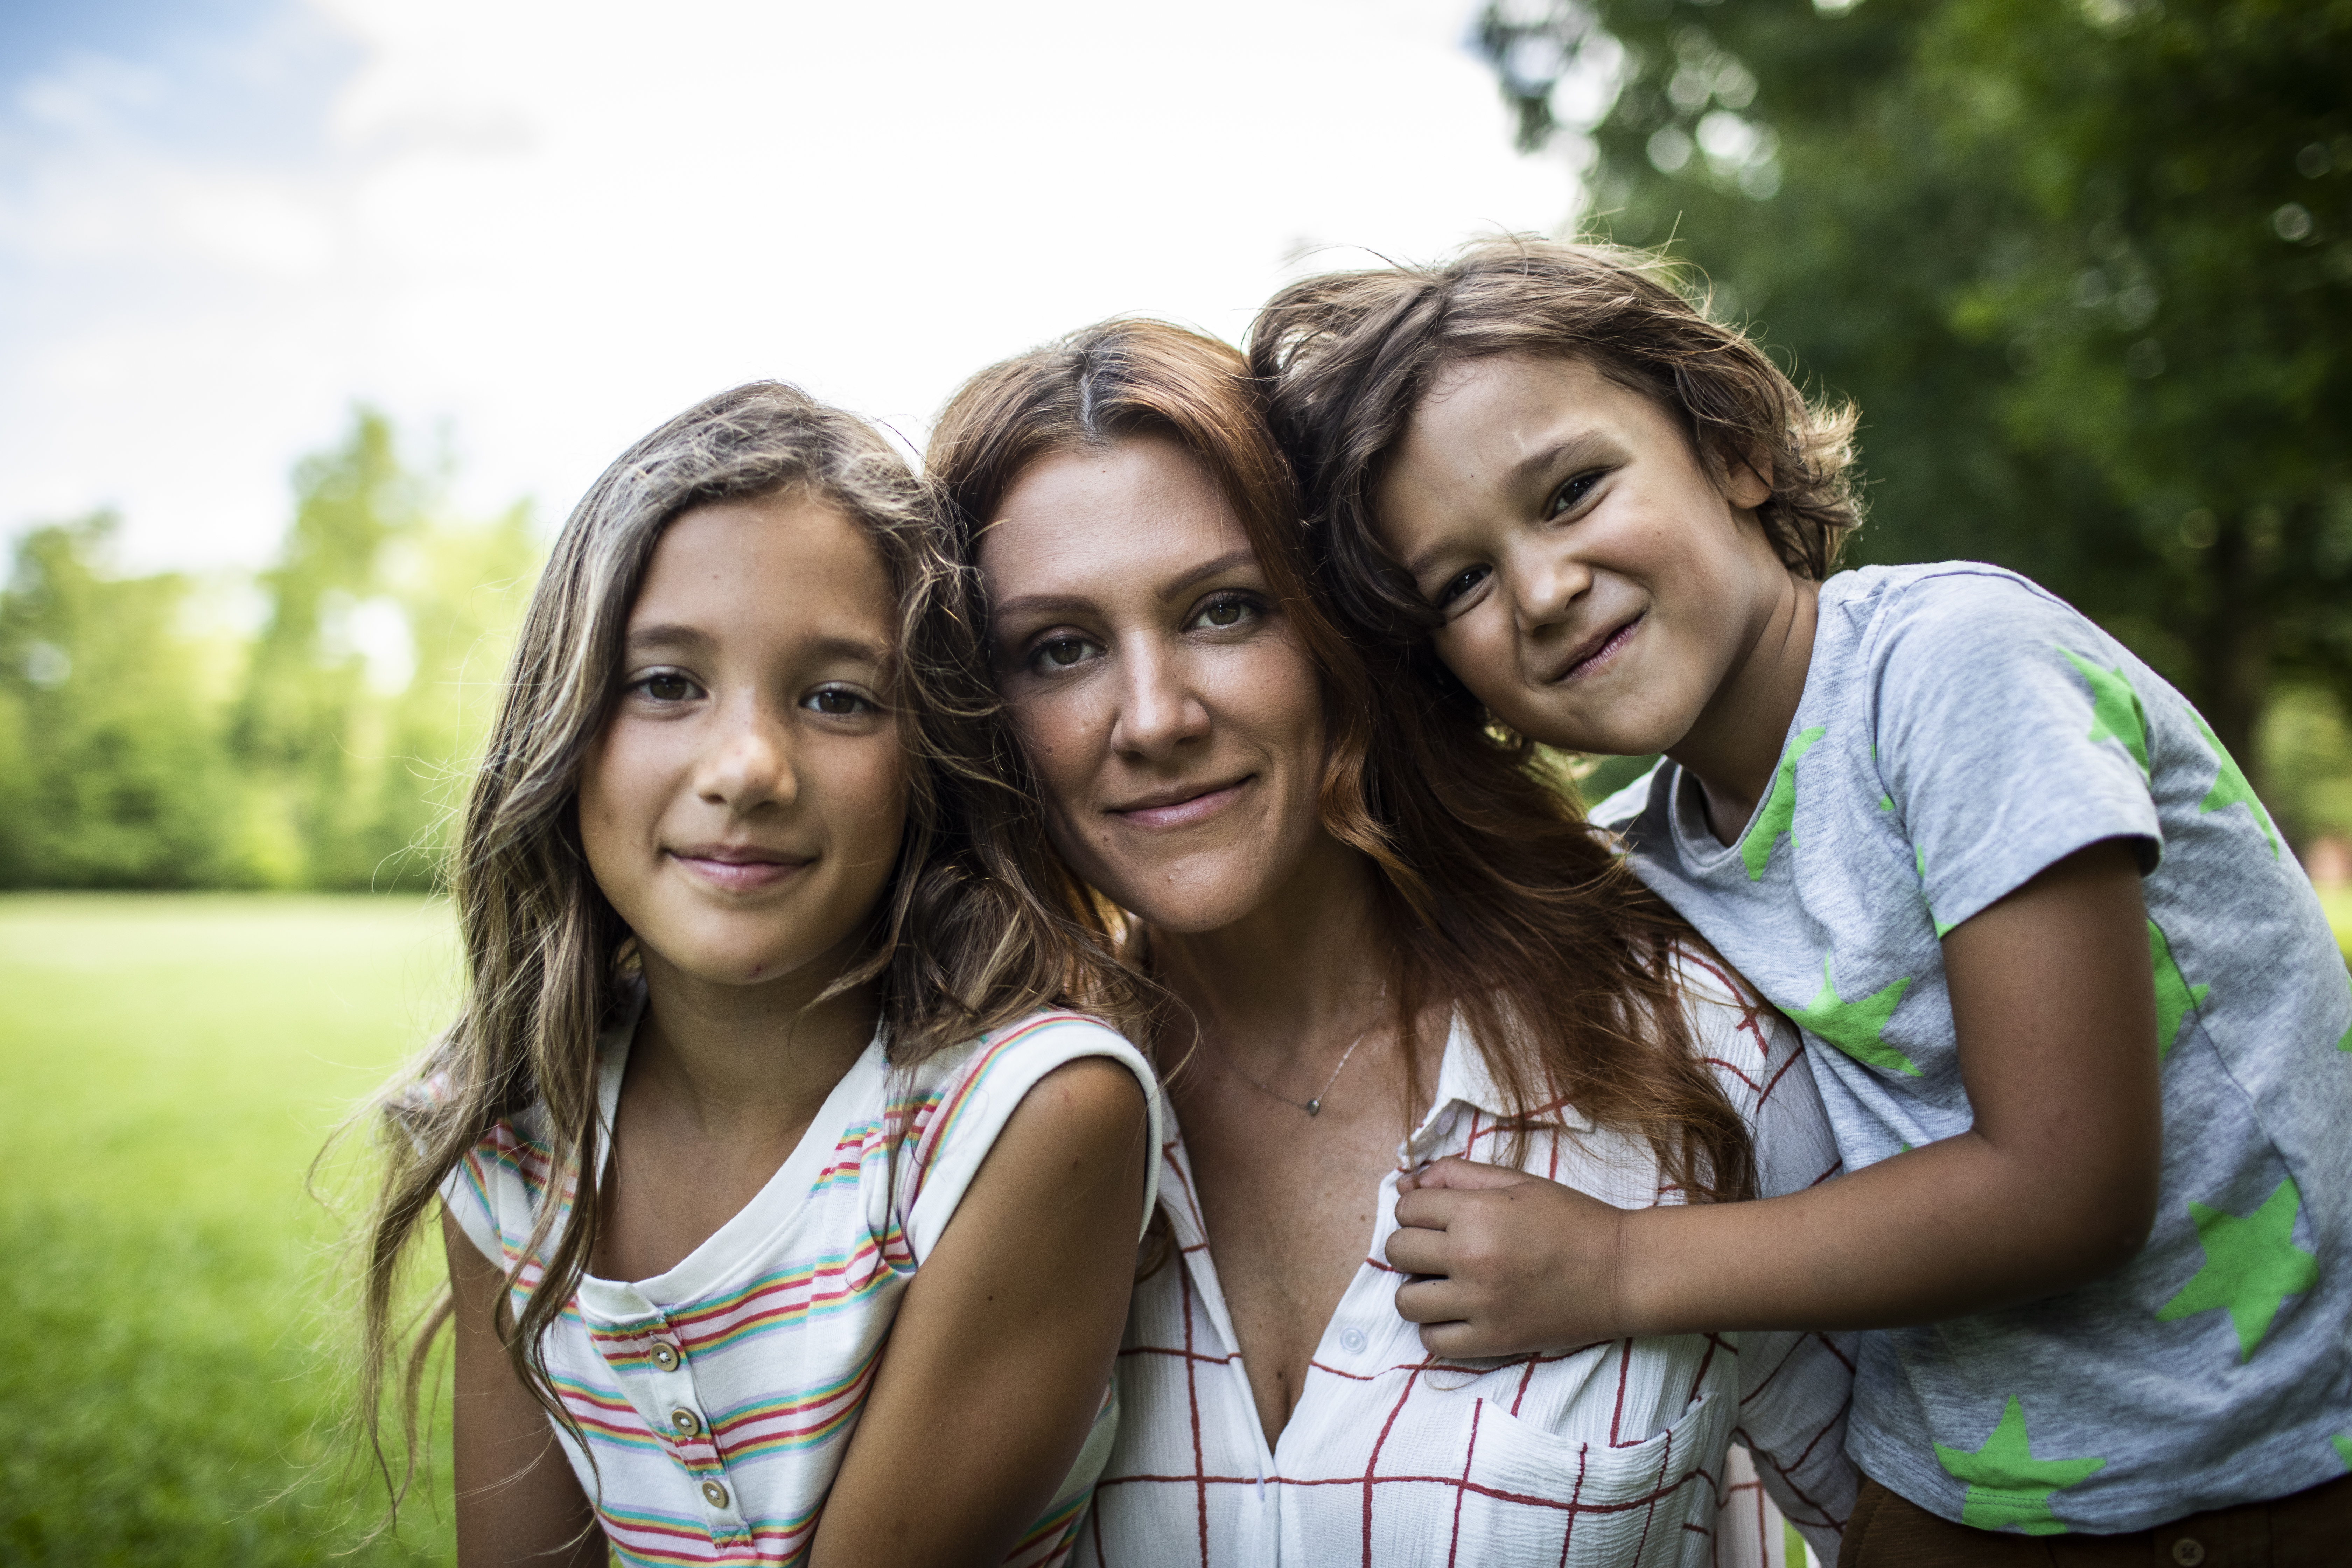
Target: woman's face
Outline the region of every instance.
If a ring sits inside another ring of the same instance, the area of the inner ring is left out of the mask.
[[[1142,437],[1046,457],[1021,475],[981,539],[978,560],[992,605],[998,683],[1046,796],[1048,825],[1057,847],[1078,876],[1155,928],[1187,933],[1217,930],[1254,912],[1316,853],[1339,850],[1317,816],[1324,746],[1319,679],[1272,594],[1240,520],[1203,466],[1171,439]]]

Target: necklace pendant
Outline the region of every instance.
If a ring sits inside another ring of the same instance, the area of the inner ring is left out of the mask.
[[[1307,1114],[1312,1117],[1318,1115],[1320,1108],[1320,1097],[1304,1102],[1303,1108]]]

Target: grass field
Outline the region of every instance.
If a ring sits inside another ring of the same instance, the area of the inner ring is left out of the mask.
[[[443,1017],[451,992],[453,949],[444,911],[415,898],[27,894],[0,900],[0,1141],[7,1173],[0,1187],[0,1303],[14,1342],[0,1362],[0,1563],[260,1565],[451,1562],[446,1485],[404,1513],[401,1533],[359,1547],[379,1498],[336,1478],[332,1430],[342,1378],[321,1347],[341,1325],[333,1300],[332,1222],[302,1191],[305,1167],[337,1119]]]
[[[445,911],[418,899],[139,895],[0,896],[0,1305],[14,1338],[0,1363],[0,1563],[236,1565],[448,1563],[446,1472],[393,1536],[362,1545],[376,1496],[337,1479],[331,1431],[342,1379],[323,1348],[337,1330],[330,1219],[302,1191],[305,1166],[340,1115],[446,1016],[455,963]],[[2352,890],[2327,899],[2339,938],[2352,952]]]

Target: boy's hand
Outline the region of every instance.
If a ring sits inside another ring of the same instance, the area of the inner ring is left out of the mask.
[[[1397,1290],[1396,1307],[1404,1319],[1422,1324],[1421,1340],[1432,1353],[1453,1357],[1496,1356],[1590,1344],[1622,1337],[1616,1324],[1619,1265],[1626,1212],[1564,1185],[1513,1170],[1449,1157],[1402,1180],[1396,1213],[1399,1226],[1386,1245],[1389,1264],[1414,1277]]]

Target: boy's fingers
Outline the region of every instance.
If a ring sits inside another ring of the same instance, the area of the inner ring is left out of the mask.
[[[1455,1300],[1457,1293],[1450,1280],[1441,1278],[1409,1280],[1400,1287],[1395,1297],[1395,1306],[1399,1315],[1407,1321],[1426,1325],[1460,1318],[1461,1307]]]
[[[1511,1353],[1493,1343],[1469,1321],[1456,1320],[1424,1323],[1419,1334],[1425,1350],[1434,1355],[1451,1358],[1469,1358]]]
[[[1443,1230],[1412,1227],[1393,1231],[1385,1247],[1385,1257],[1390,1266],[1408,1275],[1434,1276],[1449,1275],[1452,1249]],[[1410,1283],[1401,1289],[1412,1289]]]
[[[1399,1195],[1394,1211],[1399,1227],[1416,1227],[1443,1232],[1462,1206],[1464,1201],[1457,1194],[1440,1189],[1418,1189]]]
[[[1474,1190],[1519,1185],[1532,1179],[1527,1173],[1515,1169],[1472,1162],[1456,1156],[1448,1156],[1424,1168],[1417,1173],[1415,1187],[1422,1190],[1437,1189]]]

